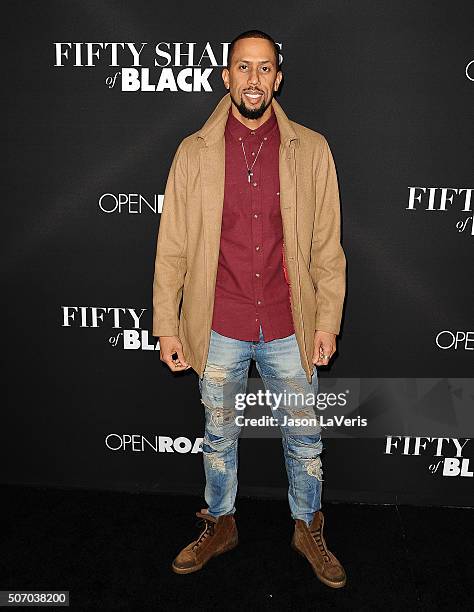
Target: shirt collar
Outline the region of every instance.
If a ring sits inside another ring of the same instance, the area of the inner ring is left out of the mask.
[[[266,137],[268,138],[273,129],[277,128],[277,120],[272,105],[270,105],[271,113],[270,118],[257,128],[253,129],[246,126],[233,116],[232,107],[229,108],[228,116],[225,129],[226,134],[229,134],[237,140],[245,140],[250,136],[254,134],[256,135],[259,141]]]

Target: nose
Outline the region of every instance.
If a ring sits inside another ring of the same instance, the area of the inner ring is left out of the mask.
[[[251,85],[256,86],[259,82],[259,78],[258,69],[255,67],[250,70],[248,77],[248,81],[249,85]]]

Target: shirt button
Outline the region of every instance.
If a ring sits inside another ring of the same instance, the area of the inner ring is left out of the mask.
[[[267,137],[264,137],[265,142],[267,139]]]
[[[260,277],[260,273],[255,273],[255,275],[258,279]]]
[[[280,195],[280,191],[279,193],[278,191],[276,195]]]
[[[261,246],[256,246],[255,249],[257,251],[259,251],[260,247]]]
[[[255,135],[255,132],[251,132],[252,135]]]
[[[255,152],[252,152],[252,155],[255,156]]]
[[[256,318],[255,321],[258,322],[258,318]]]
[[[253,218],[258,218],[258,214],[255,213],[253,216],[255,217]]]
[[[256,187],[257,185],[256,181],[255,183],[254,181],[253,186]]]
[[[260,305],[261,303],[261,301],[259,300],[257,300],[257,304]]]
[[[242,139],[242,137],[239,137],[240,142]]]

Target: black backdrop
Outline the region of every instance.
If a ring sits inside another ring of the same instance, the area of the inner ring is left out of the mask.
[[[290,118],[326,135],[338,168],[342,211],[342,239],[348,263],[347,297],[337,356],[329,369],[320,369],[321,386],[345,379],[359,382],[366,401],[350,409],[378,421],[371,434],[360,431],[331,436],[326,439],[324,499],[383,503],[401,501],[423,504],[472,505],[473,434],[473,207],[473,133],[474,61],[471,2],[305,1],[301,2],[163,3],[138,1],[7,2],[3,4],[6,25],[3,96],[7,103],[3,132],[7,155],[4,165],[2,258],[4,367],[7,392],[2,414],[2,482],[155,491],[201,492],[203,484],[201,453],[195,452],[203,427],[196,373],[174,376],[161,364],[151,331],[153,266],[161,200],[171,159],[181,139],[200,128],[225,91],[220,76],[225,46],[240,32],[255,27],[269,32],[281,46],[284,83],[278,100]],[[241,438],[240,492],[283,497],[287,483],[279,440]],[[123,91],[121,77],[134,63],[128,42],[142,49],[138,71],[148,67],[150,84],[193,75],[201,90]],[[192,71],[187,56],[177,60],[173,51],[189,52],[189,43],[195,43]],[[445,459],[457,458],[459,470],[443,474]],[[87,67],[87,42],[98,52]],[[116,62],[111,61],[112,42],[120,43]],[[157,45],[172,58],[154,53]],[[458,455],[453,437],[464,446]],[[416,453],[416,436],[424,437]]]

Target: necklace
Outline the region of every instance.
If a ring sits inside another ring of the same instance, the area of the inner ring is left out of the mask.
[[[262,141],[259,148],[255,158],[250,168],[247,161],[247,159],[243,142],[241,142],[241,144],[244,156],[247,169],[248,177],[248,182],[250,183],[253,176],[253,170],[252,172],[253,166],[254,166],[259,154],[263,144],[263,139]]]

